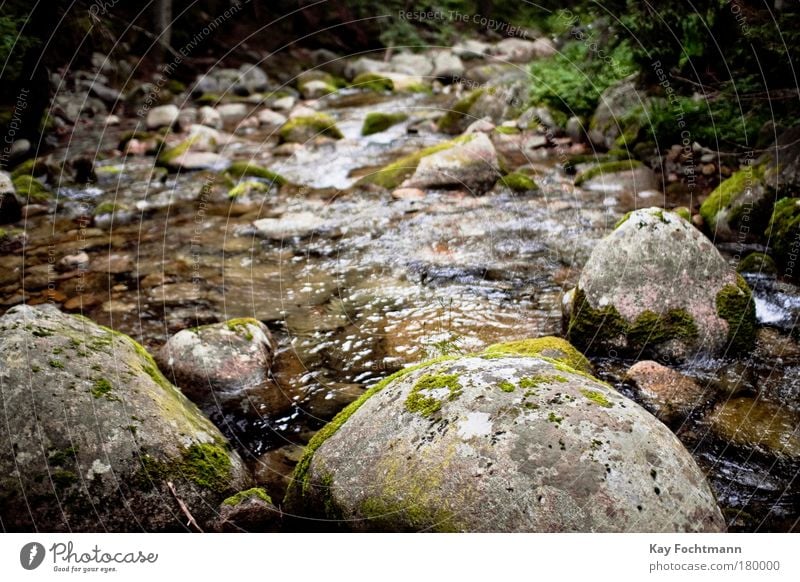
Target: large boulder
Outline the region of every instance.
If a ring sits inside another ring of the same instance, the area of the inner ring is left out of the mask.
[[[629,77],[611,86],[602,93],[599,103],[590,121],[589,128],[589,138],[593,145],[608,149],[614,148],[617,140],[627,128],[625,126],[633,112],[643,107],[643,95],[637,90],[635,77]]]
[[[700,409],[709,399],[709,393],[714,391],[705,389],[692,379],[672,369],[653,361],[645,360],[637,362],[626,371],[626,379],[635,385],[639,396],[656,417],[668,424],[684,419],[696,410]]]
[[[402,371],[381,382],[343,412],[313,438],[294,475],[286,500],[289,511],[359,530],[424,531],[547,532],[725,531],[724,520],[701,470],[674,435],[646,411],[604,383],[553,358],[495,352],[457,358],[444,358]]]
[[[702,352],[717,356],[750,350],[754,344],[756,325],[754,302],[746,282],[732,269],[707,238],[679,215],[655,207],[629,212],[611,234],[596,245],[581,274],[571,302],[567,304],[568,337],[578,347],[588,351],[628,353],[639,357],[643,354],[662,359],[685,359]]]
[[[789,280],[800,280],[800,229],[800,198],[785,198],[776,202],[766,233],[767,239],[780,269],[778,274]]]
[[[412,176],[401,185],[405,188],[465,188],[476,194],[480,194],[488,190],[496,181],[500,175],[500,169],[497,153],[490,139],[483,133],[471,134],[470,138],[452,147],[431,154],[421,158]]]
[[[289,405],[288,401],[270,379],[270,372],[275,344],[267,327],[259,321],[249,317],[183,330],[172,336],[156,354],[155,358],[160,368],[180,388],[183,393],[208,414],[236,412],[240,416],[247,414],[257,415],[275,411],[279,407]]]
[[[0,318],[0,384],[3,394],[4,420],[0,433],[0,520],[7,531],[165,531],[186,529],[187,510],[202,528],[210,525],[216,516],[216,508],[225,497],[248,487],[250,479],[242,462],[219,431],[181,392],[167,381],[145,349],[130,338],[82,318],[61,313],[52,305],[36,307],[17,306]]]

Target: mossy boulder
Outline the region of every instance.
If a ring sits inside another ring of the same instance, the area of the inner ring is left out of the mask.
[[[240,180],[245,177],[257,178],[279,186],[287,184],[287,180],[279,174],[269,169],[249,161],[238,161],[233,163],[223,172],[235,180]]]
[[[301,143],[307,142],[319,136],[323,136],[335,139],[342,139],[343,135],[336,125],[335,120],[330,116],[324,113],[315,113],[317,114],[290,118],[278,131],[279,135],[282,142]]]
[[[50,201],[52,197],[50,190],[36,178],[26,174],[21,174],[13,179],[13,184],[16,190],[17,195],[24,203],[46,203]]]
[[[500,180],[501,183],[515,192],[526,192],[535,191],[539,189],[537,184],[531,177],[519,172],[513,172],[503,176]]]
[[[777,202],[765,233],[771,250],[780,268],[780,275],[786,279],[795,280],[800,279],[800,235],[800,198],[785,198]]]
[[[636,386],[638,396],[657,418],[668,424],[682,421],[694,411],[702,408],[708,401],[712,395],[713,391],[703,387],[693,380],[677,371],[653,361],[645,360],[636,363],[627,370],[625,378]]]
[[[587,189],[617,192],[622,191],[636,193],[649,190],[658,190],[659,186],[654,172],[637,160],[624,159],[620,160],[603,162],[589,167],[576,175],[574,184]]]
[[[485,88],[480,88],[470,92],[470,93],[460,99],[449,109],[445,113],[437,122],[438,129],[443,132],[453,134],[460,134],[473,122],[477,119],[475,116],[470,116],[469,111],[486,90]]]
[[[541,356],[560,361],[576,370],[591,374],[593,370],[590,362],[585,356],[567,341],[561,338],[549,336],[545,337],[505,342],[492,345],[485,349],[486,354],[529,356]]]
[[[242,318],[183,330],[172,336],[154,356],[163,371],[187,397],[213,418],[233,412],[256,417],[286,408],[290,403],[270,378],[270,369],[275,348],[275,344],[267,327],[259,321],[251,318]]]
[[[365,117],[361,132],[362,136],[366,136],[385,131],[389,128],[408,119],[407,115],[403,113],[394,113],[372,112]]]
[[[636,112],[642,110],[644,97],[637,88],[635,78],[629,77],[609,87],[602,93],[597,107],[589,123],[589,138],[593,145],[606,149],[611,149],[619,145],[620,138],[635,136],[634,132],[638,133],[639,126],[636,120]],[[630,139],[628,143],[634,141]]]
[[[238,493],[224,500],[220,507],[219,517],[215,525],[215,530],[219,532],[269,532],[278,531],[280,524],[281,512],[273,503],[272,499],[263,488],[255,487]]]
[[[7,418],[0,432],[0,518],[7,531],[180,531],[188,529],[178,498],[203,528],[211,524],[221,500],[249,486],[249,477],[243,463],[219,431],[179,390],[167,381],[145,349],[129,337],[100,326],[87,319],[60,313],[53,305],[13,307],[0,320],[0,375]]]
[[[730,241],[743,241],[757,239],[767,226],[772,208],[772,201],[768,191],[762,183],[764,166],[750,165],[736,172],[718,186],[706,199],[701,206],[699,212],[709,233],[715,240]]]
[[[583,351],[606,353],[610,350],[639,357],[644,354],[659,359],[684,359],[700,353],[715,355],[731,355],[751,349],[755,340],[756,324],[754,303],[748,285],[727,263],[706,237],[677,214],[657,208],[635,210],[608,236],[596,245],[580,276],[568,313],[567,338]]]
[[[456,188],[469,190],[472,194],[482,194],[492,187],[501,174],[497,152],[487,134],[477,133],[465,137],[471,138],[453,146],[422,157],[411,176],[400,185],[406,188]]]
[[[391,91],[394,89],[394,84],[391,78],[375,72],[362,72],[353,79],[352,86],[356,88],[380,92]]]
[[[725,531],[724,521],[702,471],[674,435],[646,411],[604,383],[555,359],[496,352],[440,359],[403,370],[378,384],[314,436],[296,470],[285,503],[291,513],[319,520],[331,527],[373,531],[535,532]]]
[[[744,257],[737,265],[737,272],[741,273],[765,275],[773,275],[777,274],[778,270],[777,266],[772,258],[763,253],[753,252]]]

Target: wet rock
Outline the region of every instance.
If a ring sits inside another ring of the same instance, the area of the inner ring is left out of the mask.
[[[486,117],[475,121],[468,125],[464,133],[468,135],[474,133],[491,133],[495,129],[495,125],[490,118]]]
[[[700,353],[719,355],[746,352],[753,348],[756,328],[755,309],[750,290],[746,283],[727,263],[706,237],[677,214],[655,208],[634,211],[625,216],[612,233],[596,245],[581,274],[574,296],[567,332],[570,340],[578,347],[594,352],[613,350],[640,355],[644,353],[660,359],[684,359]]]
[[[22,207],[16,196],[15,188],[10,175],[6,172],[0,171],[0,224],[10,224],[19,221],[22,217]]]
[[[460,58],[448,50],[444,50],[435,54],[433,58],[433,69],[432,76],[441,79],[450,80],[457,77],[461,77],[464,73],[465,69],[463,64]]]
[[[260,235],[269,238],[279,240],[290,237],[304,237],[323,227],[326,223],[317,213],[302,211],[301,212],[287,213],[280,218],[267,218],[256,220],[253,224]]]
[[[520,38],[513,37],[500,40],[493,48],[491,52],[495,58],[504,61],[515,63],[527,63],[536,58],[541,58],[552,56],[556,51],[555,47],[549,39],[543,38],[532,41]]]
[[[305,447],[298,445],[290,444],[269,451],[259,457],[253,469],[254,477],[257,484],[263,486],[269,491],[273,493],[276,499],[283,499],[290,482],[291,475],[296,465],[303,455]]]
[[[295,96],[287,95],[288,96],[281,97],[273,101],[271,107],[276,110],[285,111],[291,110],[294,106],[296,102]]]
[[[252,318],[240,319],[183,330],[172,336],[156,354],[156,359],[161,370],[195,403],[206,412],[238,412],[262,414],[272,413],[282,407],[284,398],[268,378],[275,346],[269,330],[260,322]]]
[[[202,106],[198,112],[198,123],[216,129],[221,129],[223,125],[222,115],[215,109],[208,106]]]
[[[335,139],[341,139],[343,135],[336,125],[335,120],[329,115],[322,113],[315,113],[312,115],[308,115],[292,117],[280,128],[279,133],[280,137],[283,142],[297,143],[305,143],[319,136],[323,136]]]
[[[383,381],[347,409],[313,439],[295,472],[286,501],[290,511],[318,518],[336,519],[354,529],[377,531],[411,531],[422,530],[511,532],[596,531],[724,531],[725,525],[705,476],[675,436],[642,408],[599,381],[554,359],[495,354],[431,362],[408,368]]]
[[[261,125],[269,127],[279,127],[286,123],[287,117],[270,109],[263,109],[257,113],[257,119]]]
[[[706,199],[700,207],[700,214],[706,227],[716,240],[727,241],[735,241],[743,237],[747,240],[752,240],[761,235],[768,224],[772,207],[772,200],[762,182],[764,168],[750,165],[736,172],[720,184]]]
[[[135,266],[131,255],[121,254],[109,254],[104,256],[102,255],[95,258],[91,263],[90,270],[94,272],[113,274],[121,274],[131,272]]]
[[[709,392],[693,380],[676,371],[655,362],[646,360],[638,362],[628,369],[626,377],[635,384],[641,397],[657,418],[668,424],[684,419],[695,410],[704,405],[709,396]]]
[[[433,71],[433,64],[431,60],[427,55],[404,52],[398,52],[393,55],[390,61],[391,72],[407,75],[418,75],[424,77],[429,76]]]
[[[404,113],[395,113],[371,112],[365,117],[361,132],[361,135],[366,136],[382,132],[397,124],[406,120],[408,116]]]
[[[242,64],[239,69],[239,75],[233,86],[234,93],[239,94],[250,95],[267,91],[269,87],[269,80],[268,76],[259,66],[252,64]]]
[[[765,235],[770,242],[770,247],[773,255],[780,268],[780,276],[790,280],[797,281],[800,277],[800,264],[797,259],[800,254],[800,198],[784,198],[776,203]]]
[[[216,106],[215,109],[220,116],[224,125],[230,125],[238,123],[246,117],[250,111],[250,106],[243,103],[227,103]]]
[[[453,50],[453,54],[464,60],[481,59],[485,58],[492,48],[490,44],[480,41],[472,39],[466,39],[455,44],[452,49]]]
[[[760,275],[775,275],[778,271],[777,267],[773,259],[764,253],[753,252],[744,257],[737,265],[737,272],[742,273]]]
[[[202,527],[210,525],[219,502],[227,496],[249,486],[250,479],[242,462],[216,428],[160,373],[149,354],[131,338],[99,326],[86,319],[64,314],[51,305],[13,307],[0,320],[0,366],[7,417],[0,435],[0,516],[7,531],[92,531],[163,531],[186,530],[186,519],[178,503],[179,498]]]
[[[586,189],[607,192],[622,192],[637,193],[658,190],[660,186],[653,171],[636,160],[621,160],[600,163],[590,166],[578,174],[575,179],[575,185]]]
[[[61,258],[58,263],[59,268],[64,271],[69,271],[79,269],[84,269],[88,268],[90,258],[86,252],[82,251],[71,255],[67,255]]]
[[[386,68],[386,64],[382,61],[365,57],[359,57],[353,61],[349,62],[345,68],[345,77],[351,81],[359,75],[363,73],[376,73],[381,71]]]
[[[163,105],[152,108],[148,113],[146,119],[146,127],[150,130],[158,129],[164,127],[171,127],[177,123],[180,112],[177,106],[170,104],[168,105]]]
[[[797,428],[800,424],[800,415],[788,408],[762,399],[746,397],[739,397],[722,402],[707,418],[707,422],[715,434],[729,444],[756,450],[765,454],[793,459],[800,459],[800,437],[797,433]]]
[[[467,188],[474,193],[481,194],[490,189],[499,176],[499,165],[497,153],[489,138],[484,134],[474,134],[471,138],[453,147],[421,158],[412,176],[401,185],[405,188],[415,188],[458,187]]]
[[[279,509],[274,505],[270,496],[261,488],[252,488],[236,494],[224,500],[220,507],[219,516],[214,526],[216,532],[278,532],[281,522],[281,514]]]
[[[635,79],[631,77],[611,86],[602,93],[600,101],[589,125],[589,139],[594,145],[608,149],[614,148],[616,140],[626,128],[620,128],[621,120],[629,118],[629,114],[632,110],[642,106],[643,97],[637,89]]]

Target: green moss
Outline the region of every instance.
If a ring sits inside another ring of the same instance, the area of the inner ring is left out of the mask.
[[[222,96],[218,94],[214,93],[204,93],[195,100],[198,104],[212,106],[220,103]]]
[[[438,358],[403,369],[385,378],[370,388],[360,397],[341,411],[332,420],[316,433],[308,444],[302,457],[295,468],[285,500],[286,504],[290,506],[306,493],[311,485],[308,473],[314,453],[369,399],[394,381],[414,372],[428,367],[437,363],[454,360],[456,356],[443,356]]]
[[[797,254],[800,249],[800,198],[785,198],[780,200],[775,204],[771,218],[764,234],[768,239],[773,255],[780,266],[785,269],[784,275],[790,279],[798,279]]]
[[[223,491],[228,488],[231,469],[231,461],[227,450],[220,444],[201,443],[203,444],[194,444],[184,451],[183,458],[178,469],[180,474],[201,486],[216,491]]]
[[[245,501],[252,498],[258,499],[268,504],[272,505],[273,503],[271,498],[263,488],[257,487],[239,492],[223,500],[222,505],[225,506],[236,506]]]
[[[618,228],[628,220],[633,213],[635,211],[629,211],[615,223],[614,230]]]
[[[629,323],[622,317],[613,305],[597,308],[592,307],[586,299],[582,290],[576,288],[567,335],[570,341],[583,349],[596,348],[614,343],[623,337],[629,350],[638,352],[649,346],[657,345],[674,339],[693,340],[698,337],[698,332],[694,319],[683,309],[672,309],[660,314],[649,311],[642,312],[633,322]]]
[[[605,408],[609,408],[613,407],[613,403],[612,403],[600,392],[595,390],[585,389],[580,389],[581,394],[591,401],[600,406]]]
[[[737,273],[737,285],[727,285],[716,295],[716,307],[718,316],[728,322],[728,350],[734,354],[745,353],[752,349],[755,343],[757,324],[755,310],[755,306],[750,289],[742,277]]]
[[[365,118],[361,132],[362,137],[385,131],[390,127],[406,120],[409,117],[403,113],[393,113],[371,112]]]
[[[425,374],[416,382],[405,401],[405,409],[410,412],[418,413],[425,417],[429,417],[440,410],[444,400],[425,392],[444,389],[448,390],[447,400],[452,400],[456,398],[461,394],[462,390],[456,374]]]
[[[78,482],[78,477],[75,472],[63,469],[57,469],[50,474],[54,485],[58,488],[63,489],[69,487]]]
[[[186,88],[185,84],[175,79],[168,79],[164,87],[173,94],[177,95],[184,92]]]
[[[47,166],[45,162],[38,158],[32,158],[24,161],[15,167],[11,173],[10,173],[12,180],[25,175],[33,177],[34,176],[39,176],[47,174]]]
[[[229,320],[225,323],[228,329],[233,332],[244,336],[248,341],[252,341],[254,338],[253,334],[249,326],[253,326],[257,328],[260,328],[261,323],[257,320],[253,318],[237,318],[235,319]]]
[[[284,177],[277,173],[251,162],[240,162],[234,162],[223,172],[235,180],[239,180],[244,177],[253,177],[268,181],[279,186],[289,183]]]
[[[18,196],[30,202],[39,203],[48,202],[51,197],[51,193],[41,182],[29,175],[23,174],[13,179],[13,184]]]
[[[777,274],[777,267],[773,259],[764,253],[753,252],[749,254],[737,264],[737,272],[742,273],[773,274]]]
[[[62,466],[69,463],[75,462],[78,451],[79,450],[77,446],[71,446],[64,449],[54,449],[48,452],[48,464],[52,466]]]
[[[699,212],[707,228],[713,232],[717,223],[717,216],[722,210],[729,209],[732,203],[740,196],[746,193],[747,189],[755,187],[757,181],[763,174],[763,167],[757,166],[752,168],[738,171],[733,174],[716,188],[701,205]]]
[[[644,166],[642,163],[636,160],[620,160],[601,163],[587,169],[577,175],[574,182],[576,186],[580,186],[592,179],[605,174],[610,174],[628,171]]]
[[[501,382],[500,382],[498,386],[502,391],[510,393],[515,391],[516,387],[512,382],[505,380]]]
[[[469,135],[460,137],[434,145],[404,157],[388,165],[376,172],[360,179],[357,185],[361,185],[374,184],[388,189],[392,189],[398,186],[407,178],[414,173],[421,159],[429,155],[452,148],[457,145],[465,144],[471,140],[474,136]]]
[[[538,190],[538,186],[533,179],[526,175],[518,172],[514,172],[500,178],[500,182],[515,192],[522,192]]]
[[[175,146],[164,150],[164,144],[162,144],[161,149],[156,161],[157,164],[163,166],[168,166],[178,158],[184,154],[201,138],[198,134],[187,138]]]
[[[234,200],[241,198],[252,193],[268,193],[270,189],[270,186],[262,182],[253,180],[246,180],[240,182],[228,191],[227,195],[229,199]]]
[[[50,367],[57,369],[64,369],[65,367],[63,363],[61,361],[57,360],[50,360],[49,363]]]
[[[690,209],[682,206],[672,209],[672,212],[687,221],[691,223],[692,215]]]
[[[329,137],[335,139],[340,139],[344,136],[337,127],[333,118],[326,114],[322,113],[318,113],[314,115],[296,117],[288,120],[278,131],[281,140],[285,142],[302,142],[306,140],[309,131],[315,135],[320,135]]]
[[[118,144],[117,149],[124,151],[128,143],[132,140],[142,141],[146,141],[152,138],[154,136],[150,133],[145,131],[139,130],[131,130],[123,133]]]
[[[112,399],[111,390],[112,392],[112,385],[108,380],[104,378],[100,378],[94,382],[90,390],[91,393],[94,398],[100,398],[105,396],[108,399]]]
[[[105,214],[114,214],[117,208],[117,204],[112,201],[105,201],[96,206],[94,210],[94,216],[97,216]]]
[[[380,92],[391,91],[394,89],[394,84],[392,80],[378,73],[370,72],[364,72],[355,77],[352,84],[353,87],[363,89]]]
[[[512,126],[505,126],[502,125],[495,127],[494,132],[503,135],[515,135],[521,133],[520,129],[516,127]]]
[[[462,119],[468,116],[469,111],[475,103],[485,92],[486,88],[480,88],[471,92],[460,100],[440,118],[437,125],[439,130],[448,133],[459,133]]]
[[[486,348],[483,354],[494,355],[525,356],[541,356],[565,362],[569,367],[589,373],[593,372],[589,360],[566,340],[556,337],[549,336],[545,337],[506,342],[495,344]]]
[[[547,420],[548,418],[548,421],[557,425],[560,425],[564,418],[551,411],[548,415]]]

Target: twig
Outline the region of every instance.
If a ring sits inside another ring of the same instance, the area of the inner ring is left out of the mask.
[[[204,533],[202,528],[198,524],[188,509],[188,508],[181,498],[178,495],[176,491],[172,482],[168,480],[167,485],[168,487],[175,498],[180,508],[188,520],[188,524],[192,526],[200,533]]]

